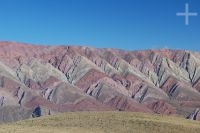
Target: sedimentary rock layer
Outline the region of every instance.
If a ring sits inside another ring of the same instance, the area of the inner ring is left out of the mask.
[[[10,42],[0,42],[0,122],[6,122],[15,121],[32,117],[37,117],[43,115],[51,115],[59,112],[76,111],[128,111],[154,113],[169,115],[178,115],[189,119],[200,120],[200,53],[188,51],[163,49],[159,50],[132,51],[128,51],[113,49],[101,49],[79,46],[41,46]]]

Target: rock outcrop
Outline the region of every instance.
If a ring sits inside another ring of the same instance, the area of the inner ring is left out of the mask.
[[[200,53],[188,51],[163,49],[159,50],[129,51],[110,49],[100,49],[77,46],[41,46],[9,42],[0,42],[0,122],[9,122],[34,117],[38,117],[44,115],[52,115],[60,112],[75,111],[128,111],[152,113],[171,115],[175,114],[189,119],[200,120]]]

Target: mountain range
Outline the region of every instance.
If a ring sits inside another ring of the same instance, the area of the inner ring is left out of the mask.
[[[86,111],[116,111],[139,112],[154,114],[170,115],[182,117],[194,120],[200,120],[200,53],[184,50],[172,50],[168,49],[131,51],[105,48],[95,48],[83,46],[55,46],[33,45],[23,43],[7,42],[0,42],[0,122],[12,122],[24,119],[46,115],[51,115],[63,112]]]

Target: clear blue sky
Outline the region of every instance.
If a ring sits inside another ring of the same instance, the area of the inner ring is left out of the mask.
[[[96,47],[111,48],[117,48],[131,50],[154,48],[172,48],[179,49],[200,50],[200,0],[0,0],[0,41],[10,41],[23,42],[35,44],[47,44],[51,45],[68,44],[83,45]],[[185,26],[185,17],[176,17],[176,12],[185,12],[185,3],[189,3],[189,12],[198,12],[198,17],[189,17],[189,26]]]

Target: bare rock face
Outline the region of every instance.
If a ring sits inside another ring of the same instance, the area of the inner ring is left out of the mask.
[[[127,51],[112,49],[99,49],[86,47],[70,46],[40,46],[8,42],[0,42],[0,122],[10,122],[29,118],[55,114],[60,112],[75,111],[127,111],[151,113],[170,115],[178,115],[189,119],[200,120],[200,53],[187,51],[162,49],[158,50],[134,51]]]

